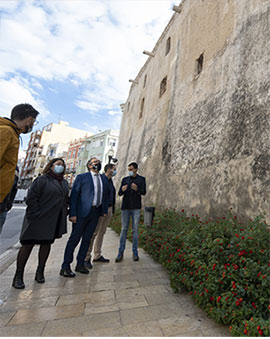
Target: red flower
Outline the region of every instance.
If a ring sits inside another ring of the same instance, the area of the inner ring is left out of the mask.
[[[236,237],[239,238],[239,234],[235,234]]]
[[[248,332],[245,328],[244,333],[246,336]]]
[[[208,289],[205,289],[205,292],[208,293],[209,292]],[[270,305],[269,304],[269,306],[270,306]]]
[[[252,302],[252,306],[255,310],[256,308],[255,302]]]
[[[263,331],[261,330],[260,329],[259,333],[262,337],[263,334]]]
[[[243,236],[240,238],[243,240],[246,238]]]
[[[240,301],[238,300],[235,302],[236,306],[239,306],[240,305]]]
[[[218,304],[219,303],[221,299],[221,297],[220,295],[217,299]]]
[[[259,331],[261,329],[260,326],[257,326],[257,330]]]
[[[257,275],[257,277],[260,277],[261,273],[260,271]]]
[[[182,209],[183,214],[184,213],[184,209]]]
[[[270,311],[270,303],[268,306],[268,310]]]
[[[212,297],[211,295],[210,300],[213,301],[214,299],[213,295]]]
[[[213,264],[212,270],[215,270],[216,264]]]

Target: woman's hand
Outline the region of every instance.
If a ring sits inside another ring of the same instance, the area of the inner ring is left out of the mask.
[[[71,217],[69,217],[69,219],[72,223],[76,223],[77,221],[77,217],[75,216]]]

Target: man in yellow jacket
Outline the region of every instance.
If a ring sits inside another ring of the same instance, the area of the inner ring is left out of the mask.
[[[0,117],[0,231],[5,220],[2,217],[6,208],[6,202],[13,185],[18,158],[19,142],[20,133],[27,133],[31,132],[37,116],[40,113],[29,104],[19,104],[12,109],[10,119]]]

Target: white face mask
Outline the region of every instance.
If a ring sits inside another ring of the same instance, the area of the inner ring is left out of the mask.
[[[114,170],[113,169],[112,176],[115,176],[117,172],[118,171]]]
[[[129,171],[129,176],[133,176],[134,174],[134,172],[133,171]]]
[[[56,174],[60,174],[63,173],[64,169],[64,166],[60,165],[55,165],[54,167],[54,171]]]

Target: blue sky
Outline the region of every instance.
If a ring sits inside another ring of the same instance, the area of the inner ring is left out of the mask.
[[[180,1],[160,0],[65,0],[58,1],[23,0],[0,0],[0,116],[9,116],[11,108],[19,103],[26,102],[31,104],[40,111],[38,128],[61,119],[69,122],[71,126],[93,132],[110,128],[120,129],[121,113],[120,104],[126,101],[130,86],[129,79],[134,78],[147,59],[141,52],[145,49],[151,51],[173,13],[171,9],[173,4],[179,4]],[[23,149],[26,149],[29,136],[23,136]]]

